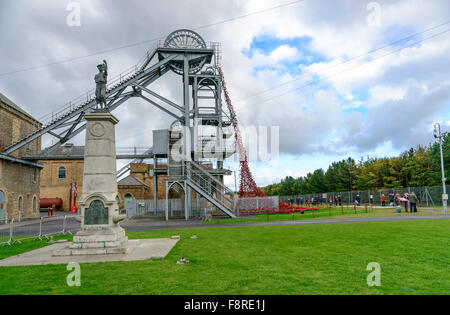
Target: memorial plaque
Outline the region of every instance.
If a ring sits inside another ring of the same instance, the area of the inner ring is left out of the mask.
[[[92,201],[89,207],[85,209],[85,213],[84,224],[87,225],[95,225],[108,224],[108,208],[106,208],[101,200],[96,200]]]

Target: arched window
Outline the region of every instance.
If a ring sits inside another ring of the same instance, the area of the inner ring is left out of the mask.
[[[22,196],[20,196],[18,202],[18,216],[21,217],[23,205],[23,200]]]
[[[64,167],[59,167],[58,172],[58,178],[61,179],[65,179],[66,177],[66,168]]]
[[[33,212],[36,211],[37,203],[37,199],[35,195],[33,198]]]

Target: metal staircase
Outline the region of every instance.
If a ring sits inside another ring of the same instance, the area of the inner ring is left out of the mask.
[[[168,146],[169,150],[168,155],[168,176],[167,180],[169,184],[176,182],[185,184],[191,188],[216,207],[227,215],[234,218],[236,215],[234,209],[234,192],[227,187],[216,178],[209,173],[208,169],[192,161],[178,159],[174,159],[174,152],[182,152],[183,138],[182,140],[183,135],[181,131],[169,131],[169,141]]]
[[[184,165],[185,179],[186,184],[219,209],[229,216],[235,219],[236,215],[234,209],[234,192],[227,187],[210,174],[206,169],[194,162],[190,161],[185,161]]]

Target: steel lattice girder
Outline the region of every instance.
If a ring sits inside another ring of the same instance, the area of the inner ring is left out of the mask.
[[[177,116],[158,104],[141,95],[142,90],[183,112],[185,110],[180,106],[145,88],[165,74],[169,69],[173,70],[174,62],[187,56],[190,62],[197,62],[200,60],[211,61],[214,50],[208,49],[157,48],[151,53],[147,53],[147,59],[141,68],[137,70],[133,76],[119,85],[109,89],[106,94],[109,109],[113,110],[132,97],[141,97],[153,105],[183,122],[184,117]],[[92,99],[86,101],[83,105],[73,110],[66,113],[61,117],[7,148],[2,154],[8,155],[27,144],[46,134],[49,134],[59,139],[57,143],[43,150],[41,154],[43,156],[47,155],[60,146],[81,132],[86,128],[86,124],[83,118],[84,114],[92,110],[96,105],[96,100]],[[158,54],[159,61],[154,65],[149,67],[152,60]],[[125,90],[131,86],[132,91],[124,93]],[[68,128],[59,132],[55,131],[68,127]]]

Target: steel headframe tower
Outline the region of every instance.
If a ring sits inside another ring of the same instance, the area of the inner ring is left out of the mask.
[[[442,147],[443,139],[448,133],[447,132],[441,133],[440,123],[435,123],[434,128],[434,137],[438,139],[439,139],[440,151],[441,170],[442,174],[443,193],[442,197],[443,207],[443,211],[447,213],[447,204],[448,196],[446,190],[446,181],[444,168],[443,151]]]
[[[166,219],[168,219],[168,210],[167,195],[172,186],[177,184],[183,188],[185,195],[185,217],[189,218],[192,213],[192,190],[201,195],[229,216],[234,216],[233,193],[223,183],[223,176],[232,172],[223,169],[223,160],[234,154],[236,148],[227,146],[225,139],[233,135],[223,129],[231,125],[231,120],[223,110],[221,97],[222,93],[222,79],[216,69],[218,60],[220,60],[220,45],[214,42],[209,48],[200,35],[190,30],[182,29],[170,34],[166,39],[163,46],[158,49],[159,58],[163,60],[175,56],[169,63],[171,70],[183,77],[183,105],[184,113],[181,133],[172,128],[169,132],[168,159],[168,180],[166,184]],[[204,160],[216,160],[216,169],[205,172],[199,164]],[[173,152],[179,152],[179,140],[182,139],[183,153],[181,157]],[[211,65],[213,58],[215,65]],[[204,132],[205,126],[208,131]]]
[[[221,95],[222,91],[222,79],[216,71],[216,65],[211,65],[213,61],[217,63],[220,59],[220,44],[214,43],[208,46],[199,34],[182,28],[172,33],[153,50],[148,52],[138,64],[107,82],[105,97],[108,109],[112,111],[132,98],[140,98],[171,116],[185,129],[184,138],[172,128],[168,132],[167,151],[158,155],[152,148],[144,155],[155,158],[155,167],[159,158],[167,158],[168,164],[166,190],[174,183],[178,183],[185,191],[185,218],[189,218],[192,213],[192,190],[229,216],[234,217],[234,193],[223,184],[223,176],[231,174],[231,171],[223,169],[223,159],[234,154],[235,146],[224,146],[224,139],[232,135],[223,133],[223,128],[232,124],[230,118],[222,109]],[[57,138],[57,142],[44,150],[35,159],[44,159],[53,151],[81,132],[86,128],[85,114],[91,112],[97,105],[95,91],[91,90],[54,113],[49,114],[42,127],[7,147],[0,154],[9,155],[20,148],[44,135],[50,135]],[[181,76],[183,83],[183,104],[179,104],[166,98],[151,89],[150,85],[171,70]],[[181,141],[184,151],[180,162],[171,158],[171,144]],[[215,135],[208,138],[198,135],[196,127],[206,125],[216,130]],[[201,160],[217,160],[217,168],[213,170],[201,166]],[[168,212],[166,199],[166,217]]]

